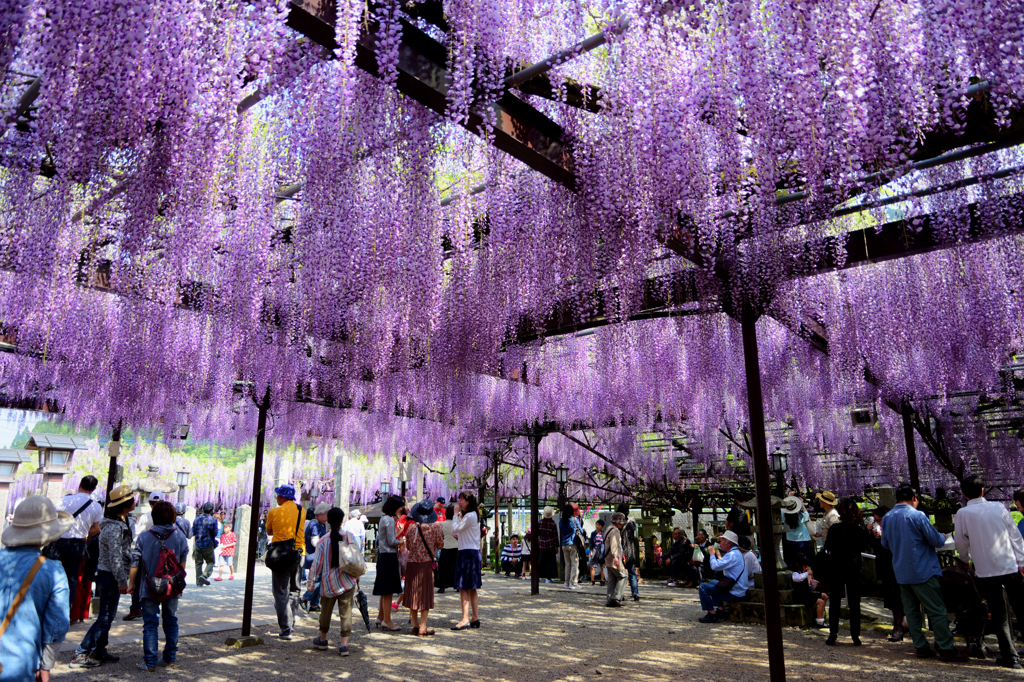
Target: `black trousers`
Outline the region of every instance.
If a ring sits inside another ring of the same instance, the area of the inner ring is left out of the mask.
[[[1005,589],[1011,605],[1019,620],[1024,619],[1024,579],[1018,572],[1007,575],[976,579],[976,583],[981,595],[987,602],[992,623],[996,629],[996,634],[1000,649],[1000,657],[1006,660],[1017,659],[1017,654],[1013,641],[1009,618],[1006,612],[1003,591]]]
[[[859,637],[861,625],[861,612],[860,608],[861,588],[859,579],[852,576],[845,577],[836,577],[829,585],[829,622],[830,636],[838,636],[841,607],[841,599],[845,593],[850,613],[851,636]]]
[[[676,581],[689,582],[700,582],[700,578],[699,573],[696,567],[681,559],[676,559],[669,565],[671,578]]]
[[[502,561],[502,569],[506,574],[513,573],[518,577],[522,576],[523,566],[522,561],[517,562],[507,561]]]
[[[55,541],[53,549],[65,572],[69,587],[69,605],[74,603],[82,559],[85,553],[87,543],[87,539],[68,539],[62,538]]]

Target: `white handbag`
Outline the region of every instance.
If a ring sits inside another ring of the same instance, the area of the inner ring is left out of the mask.
[[[362,576],[367,572],[367,567],[362,552],[360,552],[358,543],[353,542],[350,535],[347,532],[338,546],[339,550],[339,569],[355,578]]]

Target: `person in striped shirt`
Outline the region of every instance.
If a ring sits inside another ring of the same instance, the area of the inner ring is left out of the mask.
[[[355,592],[356,578],[343,571],[338,547],[340,543],[358,546],[358,541],[349,533],[342,530],[345,513],[340,508],[334,507],[327,512],[327,522],[330,528],[329,542],[318,542],[307,580],[308,590],[313,590],[316,581],[319,580],[321,588],[319,627],[320,633],[312,642],[315,648],[325,651],[328,647],[328,635],[335,603],[337,604],[340,618],[341,645],[338,652],[342,656],[349,656],[348,644],[352,629],[352,611]]]
[[[522,547],[519,543],[519,535],[513,534],[510,539],[510,542],[503,549],[501,556],[501,564],[506,578],[510,577],[510,573],[514,572],[517,578],[521,577],[523,568],[522,555]]]

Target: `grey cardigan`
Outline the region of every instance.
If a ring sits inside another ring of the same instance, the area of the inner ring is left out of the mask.
[[[106,571],[112,573],[119,586],[124,586],[128,585],[129,569],[131,564],[132,532],[127,523],[119,519],[102,518],[100,522],[98,571]]]

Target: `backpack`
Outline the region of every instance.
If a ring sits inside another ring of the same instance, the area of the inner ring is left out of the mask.
[[[162,537],[153,530],[148,531],[159,540],[161,546],[156,565],[148,577],[147,586],[148,597],[161,602],[181,594],[186,586],[186,571],[178,559],[176,554],[165,546],[165,541],[178,529],[176,527]]]

